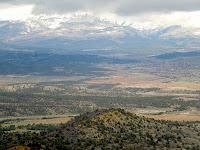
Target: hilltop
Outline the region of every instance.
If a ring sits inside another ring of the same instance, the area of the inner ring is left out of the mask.
[[[3,136],[1,140],[9,146],[16,144],[21,144],[37,149],[104,149],[171,149],[200,149],[200,124],[197,122],[183,122],[157,121],[156,120],[143,117],[127,112],[121,109],[110,109],[108,110],[99,110],[81,115],[75,118],[66,124],[63,124],[53,131],[50,131],[38,133],[25,133],[22,135],[15,133],[10,133],[10,135]],[[5,137],[7,137],[7,142]]]

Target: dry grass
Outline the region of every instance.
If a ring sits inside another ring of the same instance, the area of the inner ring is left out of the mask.
[[[164,79],[158,76],[151,75],[151,74],[142,73],[138,73],[120,72],[116,72],[116,73],[111,75],[104,78],[91,79],[90,81],[86,81],[87,84],[119,84],[120,87],[124,87],[143,88],[159,88],[163,90],[196,90],[200,89],[200,84],[195,82],[187,81],[170,81],[166,79]]]
[[[6,126],[15,125],[16,127],[20,126],[24,126],[30,124],[52,124],[56,125],[57,124],[66,123],[72,119],[74,117],[66,116],[51,116],[53,117],[48,116],[46,117],[29,117],[21,118],[15,117],[17,118],[12,118],[11,121],[6,122],[2,124],[2,126]]]
[[[32,149],[26,146],[17,146],[15,147],[10,148],[7,150],[30,150]]]
[[[179,121],[200,121],[200,115],[186,114],[164,114],[162,115],[146,115],[146,117],[151,118],[153,118],[157,120],[164,120]]]

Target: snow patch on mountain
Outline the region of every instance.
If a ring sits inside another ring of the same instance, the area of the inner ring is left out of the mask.
[[[80,49],[84,50],[99,49],[143,49],[148,48],[152,49],[157,48],[169,48],[173,47],[184,48],[200,48],[200,29],[185,28],[180,26],[174,25],[167,27],[144,30],[137,29],[130,25],[126,25],[126,23],[121,24],[92,16],[88,15],[76,15],[74,16],[36,16],[29,19],[25,21],[0,21],[0,42],[8,44],[12,43],[21,47],[25,46],[26,47],[41,47],[56,49],[54,48],[71,49]]]

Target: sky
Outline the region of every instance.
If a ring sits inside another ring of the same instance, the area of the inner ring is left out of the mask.
[[[147,28],[153,28],[174,25],[178,25],[189,28],[200,28],[200,0],[0,0],[0,20],[25,20],[31,17],[38,15],[48,15],[46,16],[55,15],[64,15],[68,16],[77,13],[85,13],[90,14],[97,17],[109,20],[115,22],[119,22],[127,24],[131,24],[136,27]]]

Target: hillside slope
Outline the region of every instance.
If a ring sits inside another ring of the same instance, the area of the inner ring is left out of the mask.
[[[91,113],[87,113],[75,118],[67,124],[63,125],[59,127],[54,131],[44,133],[36,134],[27,133],[22,135],[14,133],[11,133],[10,138],[6,137],[9,139],[10,145],[17,146],[13,144],[14,143],[19,144],[23,144],[36,149],[42,148],[45,149],[102,149],[153,149],[200,149],[200,125],[198,122],[188,123],[157,121],[134,115],[135,114],[128,113],[121,109],[112,109],[108,110],[99,110]],[[1,141],[7,142],[5,140],[5,135]],[[16,140],[12,144],[11,142],[12,140]],[[18,143],[16,139],[21,140]]]

